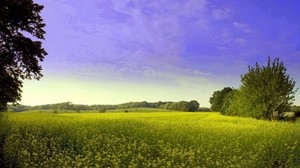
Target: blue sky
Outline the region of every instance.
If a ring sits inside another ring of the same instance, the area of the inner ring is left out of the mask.
[[[43,44],[49,54],[42,64],[44,77],[39,81],[25,81],[23,91],[23,98],[21,103],[31,105],[69,101],[82,104],[114,104],[132,101],[163,101],[198,100],[201,106],[211,106],[208,101],[213,92],[227,86],[238,88],[240,84],[240,75],[246,73],[248,65],[254,65],[257,61],[261,64],[265,63],[268,56],[272,58],[279,57],[286,65],[287,71],[296,82],[298,88],[300,84],[300,16],[300,0],[274,0],[270,1],[252,0],[228,0],[224,1],[210,0],[180,0],[176,1],[166,0],[155,1],[145,0],[95,0],[83,1],[61,0],[52,1],[48,0],[38,0],[37,2],[45,6],[42,15],[46,24],[46,39]],[[300,95],[298,91],[295,103],[300,105]]]

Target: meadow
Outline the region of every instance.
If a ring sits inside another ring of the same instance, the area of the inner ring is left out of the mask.
[[[128,112],[116,111],[112,113],[65,113],[37,112],[9,113],[1,114],[0,129],[0,134],[2,146],[3,158],[7,167],[129,167],[228,167],[256,168],[263,167],[300,167],[300,123],[265,121],[247,118],[223,116],[218,113],[211,112],[207,113],[173,112]]]

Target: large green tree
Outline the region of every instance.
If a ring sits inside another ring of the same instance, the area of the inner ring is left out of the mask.
[[[252,117],[265,119],[269,120],[273,119],[275,113],[279,117],[283,115],[286,110],[288,110],[293,103],[294,99],[294,95],[298,89],[295,89],[295,81],[287,74],[286,69],[283,62],[276,58],[272,61],[269,57],[266,65],[261,67],[258,63],[253,67],[249,67],[247,73],[241,76],[241,85],[240,90],[233,95],[228,102],[228,106],[224,113],[227,114]]]
[[[33,2],[32,0],[1,0],[0,3],[0,111],[5,111],[8,103],[17,103],[21,98],[21,93],[22,81],[25,79],[40,79],[42,76],[41,72],[42,68],[40,63],[48,53],[42,47],[42,43],[40,40],[44,39],[45,30],[44,29],[45,25],[40,15],[43,6]]]

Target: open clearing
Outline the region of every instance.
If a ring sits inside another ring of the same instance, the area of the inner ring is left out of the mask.
[[[50,113],[28,112],[24,113],[4,113],[1,122],[1,141],[4,142],[3,149],[5,164],[12,167],[127,167],[296,167],[300,165],[300,123],[278,122],[271,122],[245,118],[222,116],[218,113],[159,112],[147,113],[63,113],[54,114]]]

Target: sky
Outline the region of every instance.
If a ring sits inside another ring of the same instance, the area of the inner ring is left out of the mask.
[[[269,55],[273,59],[277,57],[284,62],[288,73],[296,82],[296,87],[300,87],[300,0],[274,0],[270,1],[252,0],[161,0],[157,1],[147,0],[91,0],[85,1],[63,0],[36,0],[36,2],[45,6],[41,14],[46,24],[46,39],[42,41],[48,55],[42,63],[44,77],[38,81],[32,80],[26,80],[24,84],[21,104],[34,105],[65,102],[69,101],[75,104],[116,104],[134,101],[184,101],[197,100],[201,107],[210,107],[209,99],[214,91],[229,87],[239,88],[241,75],[247,72],[248,66],[254,66],[257,61],[261,65],[265,64]],[[295,105],[300,105],[300,90],[296,95]]]

